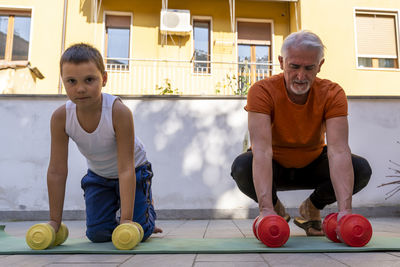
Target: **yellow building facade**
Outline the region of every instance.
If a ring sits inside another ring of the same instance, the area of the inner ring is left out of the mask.
[[[109,77],[108,83],[104,90],[113,94],[130,95],[176,94],[185,95],[230,95],[245,94],[251,84],[258,80],[280,72],[278,58],[283,39],[291,33],[302,29],[311,30],[321,37],[326,47],[325,62],[319,77],[330,79],[342,85],[348,95],[381,96],[399,96],[399,22],[400,0],[271,0],[267,1],[235,0],[67,0],[0,0],[0,94],[64,94],[59,77],[59,59],[63,51],[72,44],[81,42],[90,43],[100,50],[104,57]]]

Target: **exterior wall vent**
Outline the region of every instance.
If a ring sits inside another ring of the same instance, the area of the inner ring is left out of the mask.
[[[185,10],[170,9],[166,10],[162,10],[160,17],[160,29],[161,33],[165,34],[182,35],[189,35],[192,30],[190,23],[190,10]]]

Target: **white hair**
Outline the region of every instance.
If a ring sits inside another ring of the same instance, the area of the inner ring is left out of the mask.
[[[286,37],[283,43],[281,50],[281,57],[286,58],[288,50],[291,48],[319,49],[319,59],[321,60],[324,56],[324,51],[325,47],[320,38],[315,34],[309,31],[303,30],[301,31],[292,33]]]

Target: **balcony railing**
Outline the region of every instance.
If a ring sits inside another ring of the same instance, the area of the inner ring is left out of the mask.
[[[106,58],[106,64],[108,75],[108,81],[104,91],[112,94],[133,95],[153,95],[168,94],[191,95],[246,95],[248,89],[254,82],[269,76],[277,72],[279,65],[270,63],[225,62],[209,61],[191,61],[163,60],[112,58]]]

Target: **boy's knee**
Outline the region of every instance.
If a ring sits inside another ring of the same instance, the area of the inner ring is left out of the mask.
[[[106,242],[111,241],[112,233],[112,231],[108,230],[88,231],[90,230],[86,231],[86,235],[89,240],[95,243]]]

